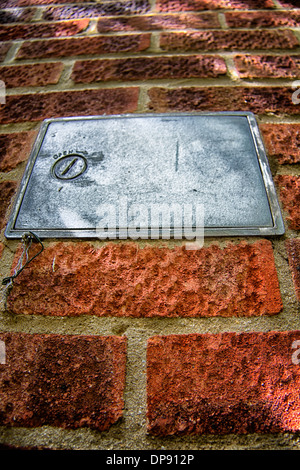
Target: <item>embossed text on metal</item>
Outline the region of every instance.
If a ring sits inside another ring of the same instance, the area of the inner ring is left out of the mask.
[[[126,237],[126,230],[132,221],[129,215],[132,208],[141,205],[150,209],[148,214],[139,222],[144,233],[152,227],[150,208],[173,204],[182,207],[202,205],[204,209],[204,232],[206,236],[257,235],[276,235],[284,233],[284,227],[265,151],[254,115],[249,112],[226,112],[222,113],[188,113],[105,116],[52,119],[43,122],[25,171],[5,233],[7,238],[20,238],[25,231],[31,230],[43,238],[75,237],[90,238],[97,237],[97,228],[107,214],[102,211],[116,206],[118,212],[123,203],[123,212],[107,230],[108,238]],[[176,221],[170,227],[170,237],[176,233]]]

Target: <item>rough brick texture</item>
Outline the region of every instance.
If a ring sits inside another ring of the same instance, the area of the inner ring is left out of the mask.
[[[274,113],[285,114],[298,114],[298,107],[293,104],[292,99],[292,89],[287,87],[242,87],[238,86],[234,87],[189,87],[169,89],[157,87],[149,89],[149,109],[157,112],[178,111],[251,111],[258,114]]]
[[[82,32],[88,27],[89,23],[89,19],[83,19],[63,22],[65,21],[54,23],[28,24],[8,25],[4,25],[0,26],[0,40],[3,41],[19,39],[39,38],[72,36],[78,34]]]
[[[289,27],[298,27],[300,20],[300,11],[292,11],[287,12],[283,11],[271,11],[267,12],[263,12],[226,12],[225,15],[226,21],[229,27],[234,28],[266,28]]]
[[[147,359],[148,419],[148,428],[151,434],[164,435],[245,433],[274,433],[300,430],[300,370],[297,350],[293,348],[294,341],[300,341],[300,330],[287,332],[203,334],[159,336],[151,338],[148,342]]]
[[[300,56],[288,56],[254,55],[237,55],[234,59],[235,65],[241,78],[296,78],[300,77]]]
[[[28,131],[30,132],[25,132],[6,134],[0,134],[0,171],[5,172],[11,171],[12,169],[16,168],[18,164],[26,160],[29,156],[36,133],[35,131]]]
[[[289,263],[291,270],[295,288],[297,298],[300,302],[300,239],[290,239],[286,241],[286,247],[288,255]]]
[[[150,9],[150,3],[146,0],[129,0],[125,1],[119,1],[101,2],[101,4],[79,5],[81,6],[73,5],[51,7],[47,8],[44,13],[44,19],[49,20],[55,20],[57,21],[66,19],[85,18],[91,18],[105,16],[123,15],[142,14],[147,13]],[[63,3],[62,1],[56,3]]]
[[[17,183],[14,181],[2,181],[4,182],[0,182],[0,230],[2,230],[4,226],[5,226],[7,221],[6,217],[6,213],[10,204],[12,198],[15,193],[17,187]]]
[[[17,426],[34,427],[46,425],[67,428],[89,427],[101,431],[106,430],[122,416],[123,406],[123,392],[125,383],[126,341],[125,337],[94,336],[48,335],[13,333],[1,333],[0,338],[5,344],[6,359],[5,364],[0,364],[0,426]]]
[[[117,31],[135,31],[140,30],[140,31],[176,29],[196,29],[219,28],[220,26],[217,15],[216,13],[209,12],[207,13],[180,14],[164,15],[154,15],[118,17],[108,18],[103,17],[98,19],[98,29],[99,33]]]
[[[150,45],[150,35],[146,34],[134,34],[115,37],[109,36],[86,37],[63,39],[55,39],[36,41],[30,41],[24,42],[17,55],[17,59],[44,58],[78,56],[85,54],[93,55],[94,54],[100,54],[124,52],[138,52],[147,49]]]
[[[7,88],[33,86],[44,86],[58,83],[63,68],[63,64],[59,62],[55,63],[48,63],[8,66],[4,66],[0,67],[0,78],[4,81]]]
[[[13,8],[13,10],[1,10],[0,13],[0,22],[1,24],[10,23],[16,23],[29,22],[32,18],[34,15],[35,9],[33,8]]]
[[[271,242],[263,240],[252,244],[242,243],[235,245],[230,244],[222,250],[217,244],[198,250],[187,250],[183,247],[173,249],[146,247],[142,249],[136,243],[110,244],[96,251],[90,244],[52,244],[18,276],[8,299],[8,309],[14,313],[73,316],[85,314],[103,316],[160,317],[246,316],[272,315],[280,312],[282,305]]]
[[[5,57],[7,53],[11,46],[11,43],[0,43],[0,61],[4,60]]]
[[[230,0],[232,1],[226,0],[158,0],[156,3],[158,11],[193,11],[211,9],[220,9],[224,8],[235,9],[248,9],[273,8],[274,4],[272,0]]]
[[[184,32],[172,33],[162,33],[160,36],[160,47],[166,51],[186,51],[209,50],[217,50],[221,49],[225,50],[262,49],[292,49],[299,46],[299,42],[291,31],[274,31],[262,30],[258,31],[252,30],[242,31],[244,30],[231,31],[233,30],[221,31],[202,31],[183,33]]]
[[[0,122],[4,123],[30,121],[40,121],[47,118],[84,115],[111,114],[131,112],[135,111],[137,106],[138,93],[138,89],[134,88],[116,88],[109,89],[78,91],[17,95],[12,95],[7,97],[5,106],[0,106]]]
[[[270,156],[275,156],[280,164],[295,164],[300,163],[300,155],[299,151],[300,143],[300,124],[261,124],[260,126],[264,139],[267,151]]]
[[[191,56],[187,57],[177,56],[170,57],[163,57],[151,58],[144,57],[123,59],[103,60],[77,61],[74,66],[72,76],[75,83],[90,83],[96,81],[123,80],[144,80],[174,78],[172,79],[185,78],[216,77],[220,75],[226,74],[226,66],[223,58],[208,56]]]
[[[280,197],[282,201],[284,209],[288,212],[287,221],[290,228],[294,230],[300,230],[300,176],[283,175],[279,175],[276,177],[276,181],[279,187],[280,193]]]

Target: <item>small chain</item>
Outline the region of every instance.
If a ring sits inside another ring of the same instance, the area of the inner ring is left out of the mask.
[[[16,266],[14,270],[14,275],[7,277],[2,280],[2,285],[6,285],[7,289],[12,288],[14,279],[21,273],[26,266],[42,252],[44,248],[43,244],[39,238],[32,232],[25,232],[22,237],[22,246],[23,250]],[[29,259],[29,251],[31,247],[33,241],[40,243],[41,248],[38,253],[37,253]]]

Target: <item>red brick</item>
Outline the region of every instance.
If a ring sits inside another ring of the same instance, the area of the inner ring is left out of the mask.
[[[0,23],[3,24],[8,23],[25,22],[29,22],[32,18],[35,12],[35,8],[15,8],[12,10],[1,10],[0,13]]]
[[[18,24],[16,25],[0,25],[0,41],[3,41],[19,39],[42,38],[61,37],[72,36],[83,32],[88,27],[89,23],[89,19],[82,19],[80,20],[64,21],[53,23]]]
[[[14,65],[0,67],[0,78],[4,81],[7,88],[17,87],[38,86],[44,86],[58,83],[64,65],[60,62],[55,63],[47,63],[19,65],[14,66]]]
[[[149,90],[150,101],[148,105],[149,109],[158,112],[175,111],[207,111],[251,111],[258,114],[275,113],[299,114],[299,108],[292,103],[292,89],[285,87],[189,87],[170,89],[156,87]]]
[[[15,193],[17,187],[17,183],[13,181],[2,181],[4,182],[0,182],[0,230],[2,230],[6,224],[7,221],[6,214],[8,210],[12,198]]]
[[[5,123],[31,121],[40,121],[47,118],[84,115],[85,116],[101,114],[105,113],[110,114],[115,114],[135,111],[137,106],[138,94],[138,88],[114,88],[112,89],[86,90],[84,91],[71,91],[47,93],[18,95],[7,96],[6,100],[6,104],[0,107],[0,122]]]
[[[18,164],[25,161],[29,156],[36,133],[35,131],[28,131],[30,132],[25,132],[5,134],[0,134],[0,172],[7,172],[17,167]]]
[[[131,34],[133,35],[111,36],[83,37],[79,38],[41,40],[24,42],[17,55],[17,59],[45,58],[79,56],[83,54],[93,55],[94,54],[100,54],[124,52],[139,52],[146,49],[150,46],[150,34]]]
[[[0,43],[0,61],[3,61],[7,53],[11,46],[11,43]]]
[[[183,14],[147,15],[143,16],[111,17],[106,18],[104,17],[98,19],[98,32],[127,31],[147,31],[156,30],[179,29],[195,29],[218,28],[220,27],[219,21],[216,13],[209,12],[205,13]]]
[[[147,403],[148,431],[154,435],[225,434],[272,433],[296,432],[300,430],[300,371],[298,351],[295,347],[295,341],[300,341],[300,331],[275,332],[266,332],[174,335],[153,337],[148,340],[147,357]]]
[[[100,81],[117,80],[141,80],[162,79],[166,78],[171,79],[209,77],[215,77],[226,74],[226,64],[222,58],[215,56],[183,56],[163,57],[143,57],[122,59],[102,60],[77,61],[74,66],[72,76],[75,83],[88,83]]]
[[[293,279],[297,298],[300,302],[300,239],[290,239],[286,241],[286,247],[288,255],[289,264],[290,266]]]
[[[289,227],[294,230],[300,230],[300,176],[284,175],[278,175],[275,180],[279,187],[280,192],[280,196],[284,209],[288,212],[287,220]]]
[[[156,7],[158,11],[165,11],[169,12],[174,11],[189,11],[206,10],[221,9],[255,9],[274,8],[274,4],[272,0],[157,0]]]
[[[295,78],[300,77],[300,56],[285,56],[257,55],[253,56],[247,55],[239,55],[234,57],[234,62],[240,77],[243,78]]]
[[[83,18],[89,18],[105,16],[143,14],[149,12],[150,6],[148,0],[128,0],[126,1],[112,1],[97,3],[86,5],[75,5],[55,7],[49,7],[44,10],[43,18],[46,20],[56,21],[68,19]]]
[[[140,248],[136,243],[109,244],[97,250],[87,243],[79,244],[51,243],[16,279],[8,300],[8,308],[13,313],[50,315],[57,316],[76,316],[84,314],[100,316],[141,317],[175,317],[250,316],[271,315],[279,313],[283,309],[271,243],[267,239],[250,244],[245,242],[235,245],[229,244],[223,249],[216,244],[200,250],[187,250],[183,247],[169,248],[155,248],[151,246]],[[19,252],[14,259],[19,259]]]
[[[300,20],[300,11],[274,11],[262,12],[258,11],[256,12],[229,12],[225,13],[226,21],[229,27],[234,28],[267,28],[290,27],[298,27]]]
[[[12,426],[35,427],[46,425],[65,428],[72,428],[89,427],[103,432],[108,429],[121,418],[124,406],[123,395],[125,380],[126,348],[126,338],[114,336],[88,336],[11,333],[0,333],[0,340],[5,342],[6,364],[0,364],[0,426]]]
[[[299,151],[300,143],[300,124],[261,124],[260,126],[264,139],[267,151],[270,156],[275,156],[280,164],[295,164],[300,163],[300,155]]]
[[[258,31],[252,30],[214,30],[212,31],[183,32],[169,33],[161,33],[160,38],[160,47],[165,51],[188,51],[211,50],[218,50],[265,49],[291,49],[299,46],[299,42],[292,32],[288,30],[262,30]]]

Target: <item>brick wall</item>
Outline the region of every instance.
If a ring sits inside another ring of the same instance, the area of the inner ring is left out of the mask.
[[[4,231],[11,205],[41,121],[48,117],[144,112],[249,110],[255,113],[263,136],[286,225],[286,235],[269,240],[261,237],[205,239],[203,250],[185,251],[182,241],[118,242],[46,240],[44,251],[17,277],[9,296],[2,286],[0,337],[0,442],[3,447],[84,449],[300,449],[300,367],[298,355],[300,344],[299,302],[300,298],[300,179],[299,175],[300,109],[295,81],[300,79],[300,11],[297,0],[106,0],[97,2],[48,0],[2,0],[0,35],[0,78],[6,84],[6,103],[0,106],[0,278],[8,276],[20,253],[19,241],[5,240]]]

